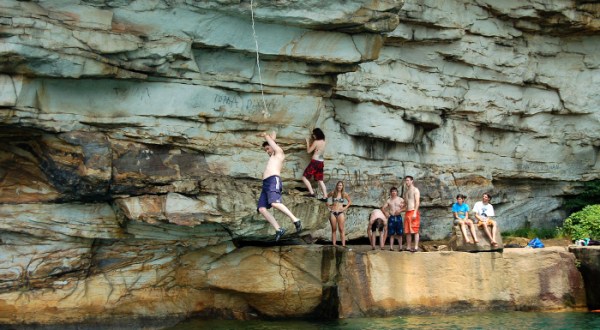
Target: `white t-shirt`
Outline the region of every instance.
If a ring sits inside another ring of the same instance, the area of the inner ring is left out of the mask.
[[[484,205],[482,201],[477,201],[479,202],[476,202],[472,210],[472,212],[473,212],[479,215],[484,218],[495,216],[494,209],[492,205],[488,203]]]

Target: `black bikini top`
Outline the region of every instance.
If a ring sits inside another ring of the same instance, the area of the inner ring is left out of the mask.
[[[345,199],[343,197],[339,198],[336,198],[332,196],[332,202],[343,203],[344,203]]]

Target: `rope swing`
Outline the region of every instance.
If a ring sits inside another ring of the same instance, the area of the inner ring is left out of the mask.
[[[266,118],[270,117],[270,113],[268,111],[265,99],[261,72],[260,63],[258,43],[257,37],[255,29],[255,23],[253,7],[253,0],[251,0],[250,5],[251,12],[252,24],[253,37],[255,42],[256,58],[256,63],[258,70],[258,74],[261,94],[261,98],[263,106],[262,115]]]

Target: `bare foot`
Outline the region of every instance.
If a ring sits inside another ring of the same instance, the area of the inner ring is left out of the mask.
[[[498,246],[498,243],[494,241],[493,241],[490,243],[494,246]]]
[[[467,239],[468,240],[465,240],[467,244],[471,244],[472,242],[471,241]]]
[[[480,242],[477,240],[474,241],[476,244]]]

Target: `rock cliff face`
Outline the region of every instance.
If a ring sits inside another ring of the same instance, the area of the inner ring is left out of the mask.
[[[585,308],[585,294],[582,277],[575,266],[575,257],[563,248],[533,249],[509,249],[502,253],[473,253],[451,252],[419,253],[380,251],[358,252],[320,246],[248,247],[237,249],[225,244],[189,251],[172,244],[144,244],[145,249],[137,254],[135,264],[131,264],[131,255],[143,243],[113,243],[97,247],[86,277],[77,279],[77,274],[62,277],[36,290],[22,290],[0,294],[0,320],[14,322],[82,322],[94,317],[125,319],[132,316],[169,317],[183,317],[192,313],[200,313],[245,319],[259,317],[362,317],[422,313],[470,312],[484,310],[576,310]]]
[[[502,230],[525,226],[554,227],[564,216],[560,208],[564,196],[577,193],[580,181],[600,178],[599,148],[600,7],[592,1],[392,1],[349,0],[345,1],[282,0],[240,1],[5,1],[0,2],[0,245],[1,253],[0,284],[6,311],[31,301],[62,301],[61,295],[72,295],[70,307],[90,306],[93,315],[98,301],[110,305],[128,296],[132,314],[150,314],[136,307],[135,285],[150,285],[157,290],[156,300],[163,300],[162,290],[171,286],[183,255],[212,259],[234,248],[231,242],[272,241],[273,230],[254,210],[266,158],[254,133],[274,129],[288,157],[282,176],[286,186],[285,202],[303,221],[306,231],[316,238],[329,239],[326,206],[300,196],[301,174],[308,160],[303,140],[315,126],[324,129],[328,143],[325,181],[330,189],[342,179],[354,201],[346,223],[349,239],[364,238],[367,213],[383,202],[391,185],[400,186],[403,175],[413,175],[422,193],[422,233],[425,239],[444,238],[450,231],[449,208],[457,192],[468,194],[471,206],[485,190],[492,192]],[[241,302],[214,292],[205,297],[219,306]],[[110,278],[113,274],[124,290],[117,289]],[[281,223],[290,229],[291,223],[276,213]],[[164,311],[181,310],[175,302]]]
[[[586,291],[587,305],[590,310],[600,310],[600,289],[596,284],[598,277],[600,274],[600,247],[596,246],[576,247],[575,246],[570,248],[570,252],[574,253],[579,263],[579,269],[582,274]]]

